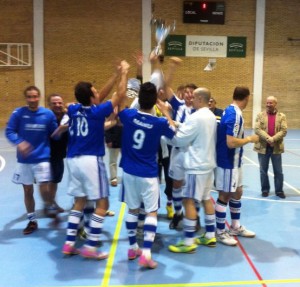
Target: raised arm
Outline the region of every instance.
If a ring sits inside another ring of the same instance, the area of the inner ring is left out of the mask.
[[[128,77],[128,73],[130,65],[124,60],[120,62],[120,72],[121,74],[119,82],[117,88],[117,92],[113,94],[111,100],[113,107],[115,107],[120,104],[123,99],[125,99],[126,95],[127,83]]]
[[[109,95],[117,81],[119,77],[120,73],[120,67],[121,69],[120,63],[118,63],[115,65],[115,69],[112,75],[108,80],[106,83],[99,92],[99,99],[101,103],[108,95]]]
[[[176,57],[171,57],[169,63],[168,69],[166,73],[165,74],[165,95],[168,100],[170,100],[174,95],[175,94],[172,88],[171,87],[172,81],[173,83],[174,76],[179,66],[181,65],[182,61],[180,58]]]

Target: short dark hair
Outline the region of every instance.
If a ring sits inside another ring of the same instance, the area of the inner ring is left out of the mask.
[[[156,104],[157,98],[157,92],[156,87],[153,83],[149,82],[146,82],[141,85],[139,93],[139,99],[138,101],[141,109],[143,109],[147,110],[152,109],[155,104]]]
[[[40,90],[35,86],[29,86],[25,88],[24,92],[23,93],[25,97],[27,93],[27,92],[33,90],[37,91],[39,96],[41,95]]]
[[[91,89],[93,85],[89,82],[80,82],[76,84],[75,89],[75,94],[76,100],[84,106],[89,106],[91,103],[91,98],[95,96],[94,95]]]
[[[186,84],[184,88],[190,88],[194,90],[198,88],[194,83],[189,83],[187,84]]]
[[[56,93],[53,93],[49,95],[47,99],[49,105],[51,100],[53,97],[58,97],[62,98],[62,96],[61,95]]]
[[[243,100],[250,95],[250,92],[248,87],[238,86],[234,89],[233,96],[233,100],[243,101],[241,100]]]

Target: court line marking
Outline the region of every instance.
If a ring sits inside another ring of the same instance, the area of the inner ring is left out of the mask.
[[[179,287],[208,286],[233,286],[242,285],[259,284],[263,286],[267,286],[264,284],[286,283],[300,283],[300,279],[270,280],[263,280],[252,261],[249,257],[246,251],[241,243],[237,237],[238,245],[244,256],[259,280],[245,281],[218,282],[202,283],[185,283],[173,284],[175,283],[167,284],[153,284],[141,285],[144,287],[156,287],[154,286],[167,287],[171,286],[174,287]],[[126,207],[126,203],[122,203],[119,216],[117,222],[117,224],[113,238],[112,245],[110,249],[108,260],[105,268],[101,285],[102,287],[106,287],[110,286],[109,284],[118,243],[118,238],[119,238],[122,226]],[[131,287],[141,286],[140,284],[138,285],[110,285],[113,287]],[[255,166],[259,166],[258,164],[246,157],[245,158]],[[299,191],[290,185],[285,182],[284,183],[300,194],[300,191]],[[270,172],[268,173],[272,176],[275,176]]]
[[[258,284],[263,285],[261,284],[291,284],[300,283],[300,278],[296,278],[298,279],[280,279],[260,280],[238,281],[217,282],[199,283],[179,283],[157,284],[148,284],[126,285],[107,285],[104,287],[209,287],[216,286],[214,287],[231,286],[241,286]],[[88,285],[81,286],[75,285],[77,286],[59,286],[62,287],[99,287],[98,285],[92,286],[86,286]]]
[[[286,182],[286,181],[283,182],[284,184],[285,185],[297,193],[300,194],[300,190]],[[249,158],[245,156],[243,157],[254,165],[258,167],[259,167],[259,163],[258,165],[257,163],[253,161]],[[273,178],[274,176],[274,174],[269,171],[268,170],[268,174],[272,176]]]
[[[5,162],[4,156],[3,158],[0,154],[0,172],[3,170],[6,164],[6,160]]]
[[[126,205],[127,204],[123,203],[122,204],[118,218],[117,223],[117,224],[113,237],[111,248],[110,248],[108,260],[105,268],[102,280],[102,282],[101,286],[105,287],[109,286],[109,283],[112,271],[114,261],[118,243],[118,240],[120,236],[121,229],[123,224]]]

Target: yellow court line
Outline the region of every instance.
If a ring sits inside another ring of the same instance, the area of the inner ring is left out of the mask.
[[[241,281],[219,282],[194,283],[181,283],[175,284],[177,283],[163,284],[148,284],[128,285],[109,285],[105,282],[103,281],[101,286],[104,287],[210,287],[215,286],[213,287],[232,286],[240,286],[251,285],[256,284],[254,285],[271,284],[299,284],[300,282],[300,278],[296,279],[289,279],[267,280],[261,280]],[[100,287],[98,286],[63,286],[66,287]],[[110,269],[109,276],[111,271]],[[286,285],[282,286],[285,287]],[[108,285],[103,285],[106,284]]]
[[[108,286],[112,270],[118,243],[119,236],[120,234],[126,207],[126,205],[127,204],[123,203],[122,204],[117,222],[117,224],[114,235],[113,236],[112,245],[109,252],[108,262],[107,263],[104,272],[101,286],[106,287]]]

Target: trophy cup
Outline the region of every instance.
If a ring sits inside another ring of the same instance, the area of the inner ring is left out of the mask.
[[[165,21],[166,20],[160,19],[152,19],[151,22],[152,25],[155,26],[155,36],[157,45],[156,46],[154,49],[154,53],[157,55],[161,54],[161,45],[164,41],[170,32],[174,31],[176,22],[174,21],[172,25],[166,26]]]

